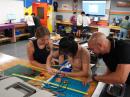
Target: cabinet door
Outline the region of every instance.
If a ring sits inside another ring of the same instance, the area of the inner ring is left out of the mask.
[[[47,16],[48,4],[46,3],[34,2],[32,8],[33,10],[33,14],[34,13],[38,16],[39,16],[41,24],[46,27],[47,27],[47,21],[48,17]]]

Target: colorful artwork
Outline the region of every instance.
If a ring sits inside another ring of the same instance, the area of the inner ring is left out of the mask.
[[[35,2],[39,2],[39,1],[43,3],[44,2],[49,4],[48,7],[49,5],[47,12],[48,12],[47,15],[48,17],[47,22],[47,26],[50,32],[52,32],[53,28],[52,27],[52,13],[53,11],[52,0],[24,0],[24,12],[28,12],[31,16],[32,11],[33,13],[32,8],[32,3]]]
[[[130,3],[125,1],[118,1],[117,3],[117,7],[130,7]]]

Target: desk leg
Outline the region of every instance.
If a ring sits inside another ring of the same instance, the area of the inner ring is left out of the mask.
[[[13,28],[12,34],[13,32],[12,37],[12,42],[16,42],[16,37],[15,32],[15,28]]]

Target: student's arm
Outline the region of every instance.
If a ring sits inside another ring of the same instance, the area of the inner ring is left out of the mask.
[[[51,51],[50,55],[48,56],[46,64],[47,64],[47,68],[50,68],[51,66],[52,59],[55,57],[58,57],[59,63],[60,64],[62,64],[64,61],[64,55],[59,55],[59,51],[54,51],[56,52]]]
[[[65,59],[64,60],[64,55],[59,55],[59,64],[62,64],[63,63]]]
[[[90,64],[90,55],[88,51],[87,49],[84,53],[83,51],[82,58],[82,71],[78,72],[73,72],[67,73],[68,72],[62,73],[66,75],[64,76],[68,76],[79,77],[89,77],[89,70],[90,66],[89,68]]]
[[[72,20],[73,16],[71,16],[70,21],[72,24]]]
[[[40,63],[35,60],[34,59],[33,55],[34,51],[34,47],[32,41],[29,41],[28,45],[27,43],[27,51],[28,57],[30,64],[36,66],[37,67],[44,68],[46,66]]]
[[[50,53],[50,54],[47,58],[46,67],[47,69],[51,68],[52,55],[52,53]]]
[[[57,70],[52,68],[51,67],[51,62],[53,57],[52,52],[53,54],[53,43],[50,39],[49,43],[50,51],[50,55],[47,57],[46,66],[47,71],[51,74],[56,74],[54,73],[58,71]]]
[[[55,69],[51,67],[51,63],[52,59],[53,58],[52,53],[48,56],[46,64],[46,68],[48,72],[48,73],[53,74],[55,74],[58,70]]]
[[[114,72],[112,72],[106,75],[99,76],[95,76],[95,78],[97,81],[101,81],[102,82],[115,84],[116,82],[116,84],[119,83],[121,84],[126,82],[128,76],[130,72],[130,64],[119,64],[117,67],[116,71]]]
[[[105,73],[102,75],[107,75],[111,73],[113,73],[107,68]]]
[[[51,39],[49,42],[50,53],[47,58],[46,63],[46,68],[50,68],[51,66],[52,55],[53,51],[52,52],[53,45]]]

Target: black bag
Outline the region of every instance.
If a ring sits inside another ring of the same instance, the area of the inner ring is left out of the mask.
[[[4,35],[7,37],[12,37],[13,33],[12,34],[12,29],[5,29],[4,31]]]

